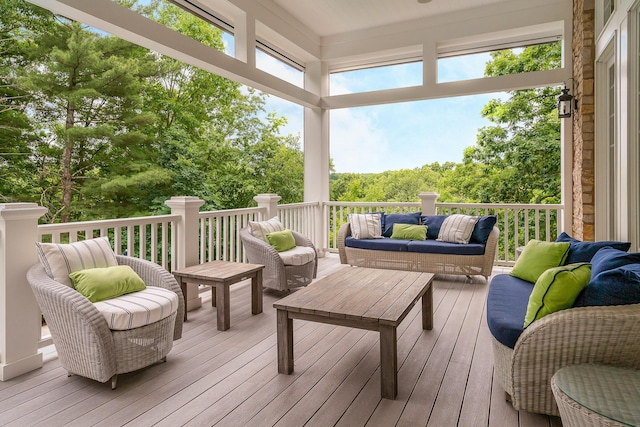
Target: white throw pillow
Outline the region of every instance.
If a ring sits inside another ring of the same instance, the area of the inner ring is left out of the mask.
[[[37,251],[41,262],[48,276],[57,281],[70,287],[74,287],[69,276],[70,273],[91,268],[100,268],[117,266],[118,264],[115,254],[111,248],[108,237],[101,237],[68,244],[42,243],[36,242]]]
[[[382,234],[381,217],[381,213],[370,213],[366,214],[349,214],[348,216],[351,229],[351,234],[354,239],[376,239],[383,238]]]
[[[278,217],[274,217],[266,221],[249,221],[250,230],[252,235],[268,243],[269,243],[266,236],[269,233],[280,231],[284,231],[284,227],[280,221]]]
[[[437,240],[447,242],[464,244],[468,244],[475,226],[478,220],[478,217],[459,214],[454,214],[446,217],[440,229]]]

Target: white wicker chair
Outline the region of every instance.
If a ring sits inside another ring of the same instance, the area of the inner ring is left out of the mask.
[[[263,273],[263,286],[277,290],[288,290],[292,288],[308,285],[316,277],[317,271],[317,255],[315,255],[313,260],[302,265],[285,265],[280,255],[273,247],[262,240],[252,235],[248,227],[246,227],[240,230],[240,236],[249,263],[265,265]],[[299,233],[292,231],[297,246],[303,246],[315,249],[311,240]]]
[[[105,382],[111,379],[112,389],[116,388],[118,374],[130,372],[164,360],[172,347],[173,341],[181,338],[184,313],[184,301],[180,287],[172,275],[164,269],[156,264],[133,257],[116,256],[120,265],[129,265],[142,279],[147,287],[155,286],[174,291],[178,296],[178,308],[177,312],[155,323],[129,330],[110,330],[104,317],[89,300],[75,290],[50,278],[40,263],[31,267],[27,274],[27,278],[50,330],[61,364],[71,375],[75,374],[101,382]]]

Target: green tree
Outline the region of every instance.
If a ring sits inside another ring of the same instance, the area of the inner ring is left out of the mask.
[[[494,125],[482,128],[477,137],[477,144],[465,151],[463,166],[457,166],[448,178],[451,185],[459,184],[454,191],[478,202],[535,203],[559,203],[561,194],[560,183],[560,123],[557,116],[556,101],[559,90],[555,86],[511,91],[507,100],[493,99],[483,108],[482,115],[491,121]],[[508,50],[491,53],[492,59],[486,66],[485,75],[495,76],[558,68],[561,63],[561,43],[528,46],[519,53]]]

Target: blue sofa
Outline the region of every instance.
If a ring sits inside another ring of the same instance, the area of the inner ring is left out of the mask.
[[[628,255],[629,243],[621,242],[579,242],[563,233],[558,240],[571,242],[566,263],[592,262],[590,283],[578,296],[573,307],[553,313],[533,322],[525,329],[523,325],[529,299],[535,284],[507,274],[495,275],[491,281],[488,293],[486,306],[487,324],[493,340],[494,370],[496,377],[515,409],[552,415],[560,415],[550,387],[551,376],[559,369],[568,365],[583,363],[596,363],[640,369],[640,269],[640,253]]]
[[[496,254],[499,231],[495,225],[495,217],[483,217],[479,220],[468,244],[449,243],[435,240],[446,215],[423,216],[418,212],[413,214],[385,215],[383,221],[384,239],[356,239],[352,237],[350,224],[346,223],[341,226],[338,236],[338,246],[341,263],[354,266],[428,272],[441,274],[482,275],[487,279],[491,274]],[[427,240],[397,240],[389,237],[394,223],[410,223],[427,225]]]

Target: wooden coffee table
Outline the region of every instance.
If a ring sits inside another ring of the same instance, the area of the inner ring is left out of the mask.
[[[250,278],[252,282],[251,295],[252,314],[263,313],[263,298],[262,277],[263,265],[222,261],[212,261],[204,264],[196,265],[173,271],[174,276],[180,285],[185,301],[184,321],[188,320],[186,307],[187,301],[186,287],[188,283],[208,285],[212,287],[212,306],[217,307],[217,329],[223,331],[230,328],[230,285]]]
[[[433,309],[432,286],[433,274],[429,273],[411,272],[353,267],[347,267],[317,281],[274,303],[277,313],[278,373],[291,374],[294,368],[293,349],[293,319],[298,319],[371,330],[380,332],[381,393],[383,398],[394,399],[397,394],[397,327],[408,314],[418,299],[422,299],[422,329],[432,330],[433,324]]]

